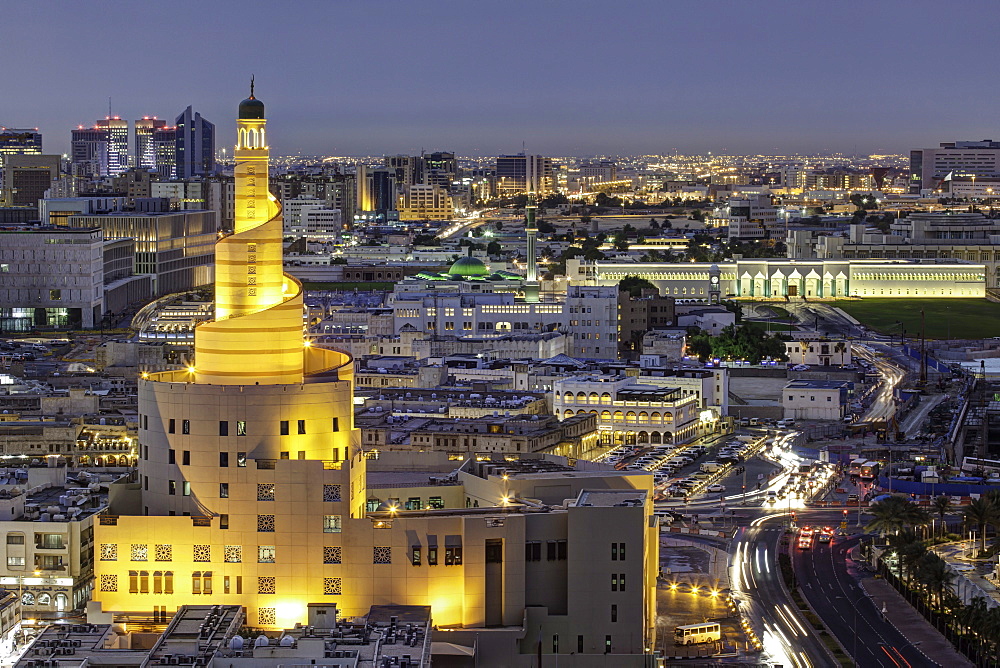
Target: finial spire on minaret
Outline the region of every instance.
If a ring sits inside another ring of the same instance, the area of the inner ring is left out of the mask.
[[[252,73],[251,77],[250,88],[250,99],[255,99],[254,96],[254,76]]]

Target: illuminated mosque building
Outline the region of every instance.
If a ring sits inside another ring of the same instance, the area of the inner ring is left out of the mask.
[[[215,317],[195,328],[195,358],[188,368],[144,375],[139,381],[139,462],[137,475],[111,485],[109,509],[94,524],[94,599],[87,610],[92,622],[117,622],[136,617],[168,620],[182,604],[243,605],[249,627],[273,632],[308,623],[316,606],[335,607],[341,617],[360,618],[374,605],[429,605],[433,623],[450,643],[475,649],[478,665],[530,666],[539,654],[615,655],[614,666],[645,666],[654,641],[658,527],[652,511],[652,477],[604,470],[590,464],[534,454],[479,456],[451,461],[442,453],[380,453],[365,449],[353,421],[353,361],[349,355],[304,342],[302,285],[282,270],[282,219],[279,205],[268,189],[268,153],[264,104],[252,95],[240,104],[235,158],[236,230],[216,244]]]

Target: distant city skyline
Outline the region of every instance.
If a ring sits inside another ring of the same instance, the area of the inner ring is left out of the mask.
[[[276,155],[374,155],[446,149],[470,157],[527,151],[545,155],[731,154],[901,153],[947,140],[1000,138],[994,95],[977,75],[995,54],[992,3],[973,1],[945,7],[936,2],[887,0],[860,7],[806,2],[743,3],[634,1],[612,9],[602,3],[513,2],[498,6],[457,2],[362,4],[303,1],[287,8],[263,2],[174,3],[169,10],[189,18],[173,22],[161,9],[118,1],[62,6],[54,13],[48,5],[13,0],[4,7],[12,29],[6,37],[6,53],[26,56],[6,70],[0,126],[40,128],[47,152],[68,153],[71,129],[107,116],[109,96],[113,114],[130,121],[147,116],[172,119],[189,105],[213,123],[231,116],[231,100],[245,94],[251,72],[278,130],[270,139]],[[244,40],[244,36],[266,29],[268,40]],[[66,49],[83,57],[67,68]],[[87,48],[112,43],[117,48]]]

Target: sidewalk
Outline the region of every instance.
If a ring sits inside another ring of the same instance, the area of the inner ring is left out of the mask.
[[[926,657],[938,665],[949,668],[958,667],[973,667],[972,663],[962,655],[928,622],[914,609],[905,600],[891,585],[881,578],[865,578],[859,582],[879,610],[885,610],[885,618]]]

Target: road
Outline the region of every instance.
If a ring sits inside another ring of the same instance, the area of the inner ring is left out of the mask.
[[[777,560],[780,539],[784,531],[781,525],[784,514],[757,519],[749,527],[740,530],[730,549],[731,589],[740,606],[740,611],[750,623],[763,645],[767,660],[773,663],[800,668],[829,665],[829,655],[817,636],[808,630],[805,622],[795,614],[792,603],[785,595]]]
[[[865,668],[884,667],[928,666],[928,659],[890,624],[886,621],[860,585],[857,577],[872,577],[859,570],[848,555],[849,550],[859,542],[859,537],[839,538],[828,544],[815,542],[810,550],[793,549],[792,559],[795,575],[807,600],[820,615],[827,627],[854,658],[856,665]],[[840,521],[839,513],[808,512],[808,520],[829,525]]]

